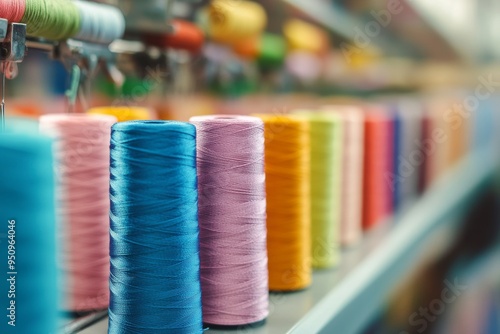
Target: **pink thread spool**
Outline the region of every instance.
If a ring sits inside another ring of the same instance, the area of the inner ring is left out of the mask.
[[[111,127],[116,121],[116,117],[101,115],[69,114],[56,114],[40,116],[40,130],[56,138],[56,176],[59,186],[58,211],[62,225],[59,237],[61,246],[60,264],[65,276],[64,294],[66,298],[64,308],[71,311],[86,311],[107,308],[109,301],[109,289],[108,284],[109,272],[109,151]]]
[[[343,168],[342,187],[341,222],[341,242],[343,246],[349,246],[355,244],[361,239],[363,231],[362,224],[363,179],[364,139],[364,116],[363,112],[360,108],[353,106],[339,105],[321,107],[323,111],[341,116],[343,120]]]
[[[268,282],[266,238],[266,209],[264,159],[264,124],[259,118],[244,116],[203,116],[191,118],[191,122],[196,126],[197,130],[199,205],[201,279],[204,323],[219,326],[243,326],[261,322],[268,316]]]
[[[9,23],[16,22],[21,22],[25,12],[26,6],[26,0],[2,0],[0,4],[0,9],[1,17],[9,21]]]

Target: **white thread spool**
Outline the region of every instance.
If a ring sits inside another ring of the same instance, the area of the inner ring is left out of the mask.
[[[74,1],[80,13],[80,30],[74,38],[79,40],[96,43],[109,44],[115,40],[123,36],[125,29],[125,19],[123,13],[118,8],[104,4],[78,1]]]

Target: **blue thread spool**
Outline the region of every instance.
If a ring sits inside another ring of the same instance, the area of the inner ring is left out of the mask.
[[[36,126],[27,122],[18,122],[10,121],[11,128],[0,134],[0,255],[2,259],[0,266],[2,273],[9,276],[0,280],[0,303],[4,312],[0,326],[0,333],[18,333],[22,334],[43,333],[55,333],[57,329],[57,278],[55,240],[55,211],[54,178],[52,150],[52,143],[48,138],[31,134],[36,131]],[[15,327],[7,323],[15,320]],[[8,256],[14,261],[8,263]],[[14,316],[9,318],[5,315]]]
[[[196,156],[196,136],[195,127],[189,123],[158,121],[133,121],[115,124],[112,129],[111,142],[111,181],[110,185],[111,203],[111,234],[110,253],[111,259],[109,323],[109,334],[135,333],[147,334],[152,333],[202,333],[201,291],[199,276],[199,261]]]

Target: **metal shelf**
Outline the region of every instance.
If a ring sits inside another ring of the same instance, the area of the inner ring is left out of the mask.
[[[386,298],[398,282],[428,253],[434,237],[447,229],[451,232],[458,219],[472,204],[474,198],[483,191],[493,177],[497,164],[492,149],[485,149],[470,155],[440,180],[399,218],[389,220],[367,235],[361,244],[345,252],[342,264],[335,270],[318,271],[314,273],[313,285],[308,289],[297,293],[281,294],[270,294],[270,315],[265,326],[254,329],[243,329],[236,332],[250,334],[303,333],[333,333],[352,334],[357,333],[366,326],[384,303]],[[78,333],[82,334],[107,334],[107,319]],[[235,333],[235,331],[207,330],[207,334]]]
[[[413,9],[420,17],[425,22],[431,27],[434,32],[438,35],[464,60],[472,62],[478,57],[478,51],[480,47],[478,43],[476,12],[476,1],[458,1],[442,3],[426,0],[405,0],[405,3]]]
[[[333,4],[315,0],[282,0],[286,3],[299,10],[313,19],[318,23],[329,29],[332,32],[348,40],[353,40],[355,37],[355,27],[363,27],[363,21],[357,19],[341,8],[334,6]]]
[[[296,9],[307,16],[313,21],[323,26],[333,34],[343,39],[358,48],[364,49],[367,45],[358,45],[361,31],[365,30],[368,22],[335,3],[321,0],[281,0],[286,4]],[[386,55],[401,56],[413,58],[415,55],[415,48],[405,40],[395,38],[394,34],[388,29],[383,29],[375,36],[370,36],[370,42],[372,47],[377,50]]]

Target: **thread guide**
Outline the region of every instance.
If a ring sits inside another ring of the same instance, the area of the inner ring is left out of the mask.
[[[5,89],[6,79],[12,79],[16,77],[18,73],[17,63],[22,62],[26,53],[26,25],[21,23],[10,23],[5,19],[0,19],[0,69],[2,73],[2,92],[0,118],[0,129],[3,131],[5,127]]]

